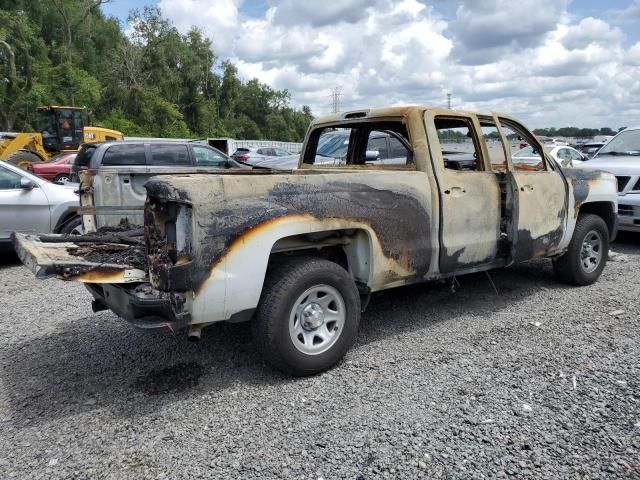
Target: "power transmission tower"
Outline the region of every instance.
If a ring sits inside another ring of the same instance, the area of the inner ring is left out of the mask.
[[[341,98],[343,95],[342,91],[342,87],[338,86],[335,86],[332,90],[331,96],[332,104],[332,109],[333,113],[336,113],[340,111],[340,102]]]
[[[447,93],[447,108],[450,109],[451,109],[451,99],[452,95],[451,93]]]

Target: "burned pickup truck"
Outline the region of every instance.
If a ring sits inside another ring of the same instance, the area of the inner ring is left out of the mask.
[[[152,178],[145,184],[144,229],[131,233],[113,226],[91,233],[95,217],[88,218],[83,238],[15,234],[14,244],[20,257],[40,278],[52,276],[86,283],[96,309],[108,308],[134,325],[145,328],[186,329],[191,337],[198,337],[202,328],[220,321],[251,321],[257,347],[272,366],[295,375],[313,374],[333,366],[354,342],[361,314],[372,292],[497,268],[541,257],[551,258],[559,280],[578,286],[596,282],[606,263],[610,240],[616,235],[616,179],[608,173],[561,169],[545,152],[538,140],[518,121],[502,114],[479,114],[415,106],[355,111],[314,120],[308,131],[296,171],[248,170],[219,173],[166,175]],[[515,158],[512,143],[528,143],[537,152],[535,161]],[[323,148],[329,142],[337,142],[336,148]]]

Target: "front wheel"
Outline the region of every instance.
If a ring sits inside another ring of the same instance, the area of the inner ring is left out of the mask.
[[[60,234],[75,235],[82,235],[84,232],[83,222],[81,216],[74,216],[63,224],[60,229]]]
[[[335,263],[322,259],[305,257],[292,260],[274,271],[267,277],[253,327],[254,342],[268,364],[286,373],[299,376],[316,374],[335,365],[355,341],[360,317],[360,299],[356,285],[346,270]]]
[[[558,278],[562,281],[574,285],[581,286],[593,284],[600,276],[605,266],[608,257],[609,247],[609,233],[607,225],[601,217],[591,214],[579,215],[567,252],[553,262],[554,270]]]

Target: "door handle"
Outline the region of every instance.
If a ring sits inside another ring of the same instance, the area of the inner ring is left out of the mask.
[[[466,191],[463,187],[455,186],[444,191],[445,194],[450,195],[457,197],[465,194],[467,192]]]
[[[534,190],[534,187],[531,185],[527,185],[529,184],[521,186],[521,190],[522,192],[526,192],[526,191],[530,192]]]

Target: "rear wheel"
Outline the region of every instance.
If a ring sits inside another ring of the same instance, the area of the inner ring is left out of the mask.
[[[23,150],[12,153],[7,159],[8,162],[13,164],[17,166],[22,169],[26,170],[30,164],[37,163],[42,163],[43,161],[41,157],[35,153],[28,151]]]
[[[59,184],[63,184],[70,181],[70,174],[65,173],[63,174],[59,174],[53,179],[53,183]]]
[[[327,260],[315,258],[298,258],[280,267],[267,277],[253,327],[254,340],[258,349],[270,365],[286,373],[299,376],[310,375],[326,370],[338,362],[354,342],[357,332],[360,316],[360,300],[357,288],[353,280],[344,268]]]
[[[605,266],[608,257],[609,245],[609,233],[607,225],[601,217],[591,214],[579,215],[571,242],[566,253],[553,262],[554,270],[557,276],[562,281],[574,285],[580,286],[592,284],[599,278]]]

